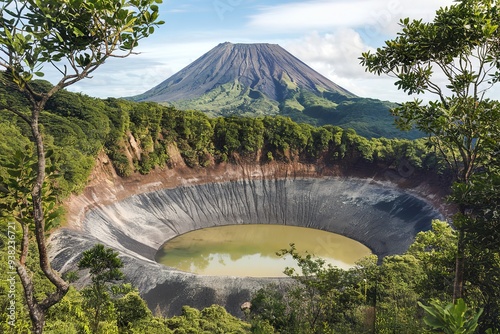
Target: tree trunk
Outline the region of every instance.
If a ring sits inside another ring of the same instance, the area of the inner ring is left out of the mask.
[[[32,331],[37,334],[42,333],[45,322],[45,315],[47,310],[62,299],[69,289],[69,284],[64,281],[51,267],[48,255],[45,236],[45,220],[43,206],[43,196],[42,191],[45,178],[45,153],[43,143],[43,138],[40,132],[38,122],[40,113],[43,109],[48,97],[42,99],[36,102],[31,95],[32,107],[32,115],[31,119],[23,118],[29,125],[32,133],[32,139],[36,147],[37,159],[37,177],[32,189],[33,220],[34,224],[34,232],[38,247],[40,268],[48,279],[55,286],[56,291],[50,294],[42,301],[38,301],[35,296],[35,289],[32,277],[29,273],[25,263],[28,255],[29,229],[23,225],[23,234],[22,253],[19,261],[16,265],[18,275],[22,284],[32,324]]]
[[[100,306],[97,306],[92,326],[93,328],[93,333],[98,333],[100,318]]]
[[[464,241],[465,233],[461,227],[458,235],[457,250],[456,261],[455,276],[453,294],[453,302],[455,303],[458,299],[462,298],[463,291],[463,287],[465,262],[465,258]]]
[[[45,322],[45,312],[30,312],[30,316],[32,323],[32,330],[33,334],[42,334]]]
[[[34,287],[31,275],[27,272],[25,265],[17,264],[17,272],[22,284],[26,301],[28,308],[30,317],[32,324],[32,332],[37,334],[42,333],[45,321],[45,313],[43,309],[37,301],[34,295]]]

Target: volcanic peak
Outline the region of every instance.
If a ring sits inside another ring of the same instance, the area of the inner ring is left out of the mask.
[[[141,101],[170,102],[195,99],[228,83],[239,85],[241,90],[249,89],[254,92],[254,96],[260,96],[259,92],[272,100],[280,102],[286,98],[289,91],[307,90],[320,96],[325,90],[346,97],[356,97],[354,95],[315,71],[277,44],[260,43],[256,44],[235,44],[226,42],[220,44],[171,77],[152,89],[134,98],[134,100]]]

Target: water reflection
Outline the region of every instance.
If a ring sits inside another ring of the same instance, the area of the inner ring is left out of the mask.
[[[287,266],[292,267],[295,263],[291,257],[280,258],[275,254],[279,249],[289,248],[289,243],[295,243],[298,252],[304,253],[308,252],[325,259],[327,263],[346,269],[354,265],[357,260],[372,253],[367,247],[358,242],[340,235],[318,230],[300,227],[277,225],[269,225],[250,224],[240,225],[221,226],[193,231],[177,237],[166,243],[156,256],[157,262],[184,271],[206,275],[218,275],[264,277],[276,277],[283,276],[283,271]]]

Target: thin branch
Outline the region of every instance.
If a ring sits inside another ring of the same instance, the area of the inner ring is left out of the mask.
[[[6,110],[15,114],[21,118],[27,123],[30,124],[31,120],[28,116],[14,109],[4,107],[5,109],[3,110]]]
[[[481,101],[484,97],[484,93],[488,90],[493,87],[494,83],[490,82],[484,89],[479,90],[479,86],[480,86],[485,82],[488,75],[495,67],[491,66],[487,69],[485,69],[485,65],[488,63],[486,59],[488,54],[491,50],[490,49],[490,43],[485,43],[487,44],[477,49],[478,55],[479,66],[478,75],[475,84],[476,88],[474,94],[475,98],[481,93]]]
[[[457,160],[454,154],[455,153],[452,153],[452,157],[453,161],[454,162],[450,161],[448,153],[445,150],[442,146],[441,140],[437,138],[435,138],[435,147],[436,147],[446,163],[447,163],[452,172],[454,173],[455,177],[458,177],[458,172],[456,167],[457,163]],[[452,151],[454,150],[449,150]]]
[[[21,252],[19,261],[20,265],[25,266],[28,255],[29,249],[29,228],[27,224],[22,222],[21,223],[22,231],[23,231],[21,247]]]
[[[49,62],[60,74],[61,72],[61,75],[65,76],[67,72],[67,68],[65,64],[64,66],[64,69],[66,70],[62,71],[59,66],[57,66],[55,62],[51,60]]]
[[[9,67],[9,65],[2,59],[4,58],[0,58],[1,59],[3,60],[1,61],[0,62],[0,66],[6,69],[10,68]]]

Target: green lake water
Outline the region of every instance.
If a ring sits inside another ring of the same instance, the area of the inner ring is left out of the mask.
[[[278,277],[285,276],[282,271],[287,267],[295,267],[295,261],[289,256],[280,258],[275,253],[281,249],[288,249],[290,243],[294,243],[298,252],[302,254],[309,253],[322,258],[328,263],[343,269],[351,268],[360,258],[371,254],[370,249],[355,240],[336,234],[319,230],[301,227],[278,225],[254,224],[245,224],[213,227],[194,231],[181,235],[170,240],[159,250],[156,256],[156,261],[167,266],[188,272],[205,275],[223,276],[258,277]]]

